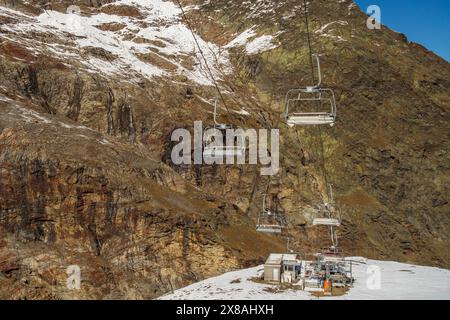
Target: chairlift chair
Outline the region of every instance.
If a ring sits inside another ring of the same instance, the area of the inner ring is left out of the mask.
[[[278,211],[277,206],[272,202],[269,208],[266,201],[267,195],[264,195],[263,202],[263,206],[262,210],[258,216],[256,228],[257,232],[278,234],[282,233],[282,231],[285,225],[285,222],[282,215]]]
[[[214,105],[214,125],[209,127],[205,128],[206,135],[204,141],[204,148],[203,153],[204,157],[235,157],[233,156],[241,157],[245,155],[245,141],[243,136],[238,136],[234,142],[236,142],[231,146],[226,146],[226,131],[229,129],[235,129],[235,127],[231,125],[220,123],[217,120],[217,98]],[[207,143],[214,135],[213,129],[220,131],[223,137],[222,143]]]
[[[318,73],[318,83],[314,86],[305,87],[297,89],[293,89],[287,92],[285,102],[285,122],[291,127],[298,125],[334,125],[336,119],[337,111],[335,98],[333,90],[321,87],[321,72],[319,56],[314,54],[317,63]],[[322,106],[323,104],[328,105],[328,109],[325,111],[309,111],[305,110],[307,104],[316,104]]]
[[[313,221],[313,226],[318,226],[318,225],[334,227],[332,226],[340,227],[341,223],[340,217],[336,218],[332,218],[332,214],[334,211],[334,199],[332,186],[330,183],[328,186],[328,202],[327,202],[320,206],[321,211],[326,211],[330,214],[328,218],[315,218]]]

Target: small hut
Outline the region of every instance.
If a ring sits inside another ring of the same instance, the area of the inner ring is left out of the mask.
[[[297,281],[300,274],[301,265],[301,261],[298,260],[296,254],[270,254],[265,263],[264,268],[264,280],[268,282],[274,282],[278,283],[283,282],[291,283]]]

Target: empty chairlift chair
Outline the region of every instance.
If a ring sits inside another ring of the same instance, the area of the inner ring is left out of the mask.
[[[231,125],[226,124],[218,123],[217,118],[217,99],[214,106],[214,126],[209,127],[205,128],[205,134],[203,154],[205,158],[218,157],[232,157],[236,156],[240,157],[245,155],[245,141],[243,136],[237,136],[234,141],[233,145],[227,147],[226,138],[226,133],[228,129],[237,129]],[[222,141],[214,141],[214,138],[219,137],[217,136],[221,136]],[[216,136],[215,133],[219,133],[220,131],[220,135]]]
[[[314,55],[317,62],[318,74],[318,83],[314,86],[290,90],[286,95],[285,104],[285,120],[288,125],[292,127],[298,125],[334,125],[336,118],[336,103],[333,90],[321,87],[321,74],[320,61],[318,55]]]
[[[330,183],[328,186],[328,192],[329,202],[322,205],[322,207],[321,211],[325,211],[329,213],[329,217],[325,218],[315,218],[313,221],[313,226],[317,226],[321,225],[323,226],[338,227],[342,224],[341,223],[340,219],[333,218],[332,216],[332,212],[335,212],[334,203],[334,198],[333,193],[332,186]]]
[[[272,200],[270,206],[268,206],[266,201],[267,195],[264,195],[263,202],[263,206],[262,210],[258,216],[256,228],[257,232],[277,234],[281,234],[283,229],[286,224],[284,220],[284,217],[279,211],[275,201]]]

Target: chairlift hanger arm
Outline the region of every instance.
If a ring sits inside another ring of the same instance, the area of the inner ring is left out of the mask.
[[[217,100],[216,98],[214,105],[214,117],[213,115],[215,125],[217,126],[222,125],[218,123],[217,120]]]
[[[307,33],[307,39],[309,51],[310,64],[311,68],[311,75],[313,83],[315,82],[314,75],[313,57],[312,50],[311,38],[310,34],[309,21],[309,11],[307,3],[307,0],[303,0],[304,10],[305,22]]]
[[[318,54],[313,54],[313,57],[315,57],[318,71],[318,81],[314,88],[319,88],[321,84],[322,80],[321,72],[320,59]]]

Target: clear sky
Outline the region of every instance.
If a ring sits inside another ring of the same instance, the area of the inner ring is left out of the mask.
[[[450,62],[450,0],[354,0],[361,8],[365,13],[369,5],[378,5],[381,10],[381,23],[387,26],[392,30],[406,34],[409,40],[419,43]]]

